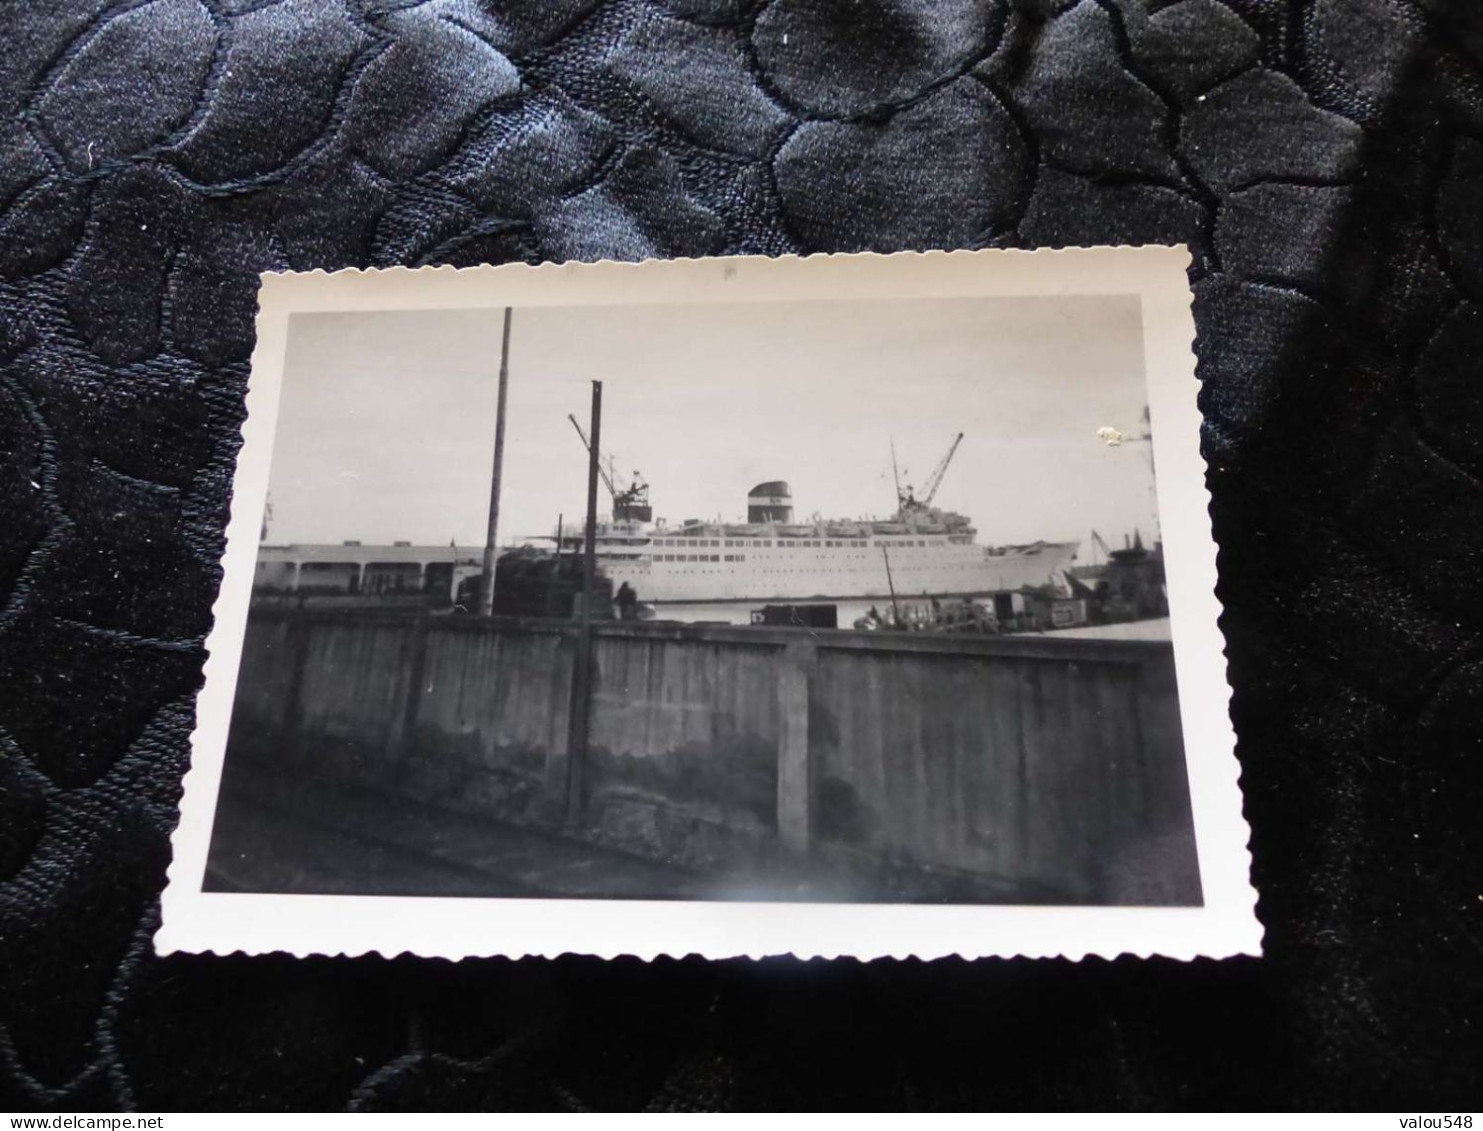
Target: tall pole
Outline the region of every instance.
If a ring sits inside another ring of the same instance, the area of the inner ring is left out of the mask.
[[[595,582],[595,537],[598,493],[602,383],[593,380],[589,453],[587,509],[584,545],[582,597],[573,685],[572,710],[568,744],[567,807],[567,822],[572,825],[580,824],[584,810],[585,778],[591,710],[592,622]]]
[[[1149,406],[1145,405],[1143,412],[1143,420],[1144,428],[1139,440],[1147,443],[1150,478],[1150,490],[1156,543],[1162,542],[1161,520],[1159,512],[1155,458],[1151,428],[1151,415]]]
[[[586,526],[584,547],[582,620],[585,628],[590,622],[594,586],[595,564],[595,535],[598,496],[602,385],[601,381],[592,381],[592,393]]]
[[[897,511],[899,514],[902,504],[902,497],[899,472],[894,444],[894,438],[891,441],[891,449],[893,468],[893,477],[897,501]]]
[[[512,308],[506,307],[504,313],[501,354],[498,382],[493,463],[486,540],[482,565],[480,612],[487,617],[493,614],[495,586],[495,573],[497,554],[497,534],[500,504],[508,377],[509,350],[511,330]]]
[[[890,594],[895,625],[898,629],[902,627],[900,618],[900,614],[893,583],[886,544],[882,542],[881,547],[883,555],[888,583],[888,590]]]

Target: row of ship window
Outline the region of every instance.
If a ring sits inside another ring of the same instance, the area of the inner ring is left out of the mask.
[[[796,550],[803,547],[824,547],[844,549],[867,550],[877,544],[892,548],[904,547],[909,549],[914,545],[927,545],[924,540],[914,544],[910,539],[903,541],[883,541],[877,543],[807,540],[791,543],[777,542],[778,550]],[[672,545],[686,549],[699,547],[752,548],[756,550],[771,550],[774,544],[769,541],[726,541],[722,540],[698,541],[691,538],[655,538],[654,545]]]
[[[671,562],[680,563],[697,562],[701,563],[712,562],[746,562],[746,556],[741,554],[731,555],[655,555],[651,559],[656,562]]]

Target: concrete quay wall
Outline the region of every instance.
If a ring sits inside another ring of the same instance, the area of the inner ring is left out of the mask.
[[[809,862],[837,870],[938,876],[938,887],[904,884],[905,897],[944,898],[952,888],[1053,902],[1181,905],[1200,901],[1171,648],[1167,644],[1039,637],[956,637],[728,626],[608,623],[593,626],[591,697],[586,742],[574,731],[578,626],[562,622],[258,607],[249,618],[223,788],[239,773],[303,774],[351,783],[517,823],[537,823],[687,867],[792,875]]]

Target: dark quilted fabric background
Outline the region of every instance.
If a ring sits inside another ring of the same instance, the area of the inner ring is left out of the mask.
[[[62,0],[0,8],[0,1108],[111,1108],[1373,1107],[1435,1110],[1477,1103],[1483,1060],[1483,646],[1483,10],[1471,0],[435,0]],[[282,268],[1171,241],[1192,245],[1203,400],[1237,731],[1268,952],[1264,960],[933,963],[488,961],[155,957],[151,949],[215,587],[252,334],[256,272]]]

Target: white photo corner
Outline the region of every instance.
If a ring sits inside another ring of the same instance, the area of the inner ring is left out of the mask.
[[[1212,956],[1261,953],[1231,727],[1197,400],[1187,251],[1149,246],[264,275],[226,552],[157,950],[219,953],[675,956]]]

